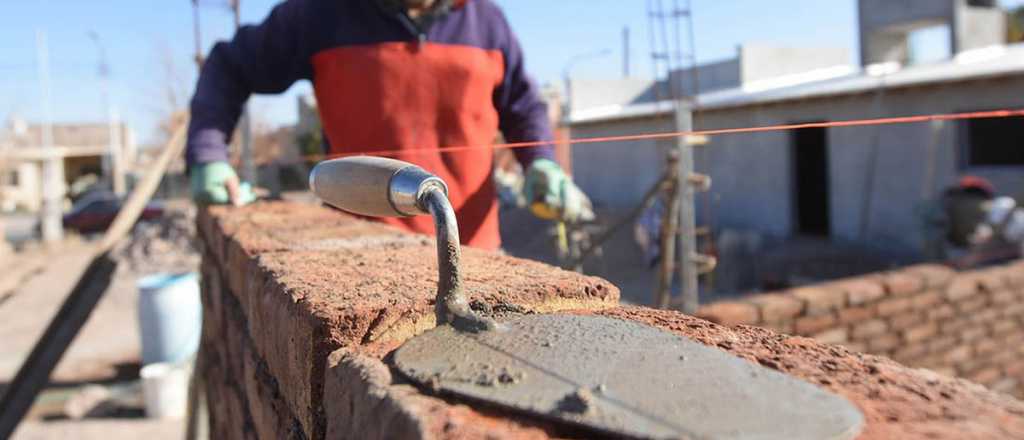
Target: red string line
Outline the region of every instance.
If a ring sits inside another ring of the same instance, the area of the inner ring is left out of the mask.
[[[752,127],[667,132],[614,136],[569,139],[561,141],[538,141],[496,144],[442,147],[429,149],[410,149],[350,152],[325,155],[312,155],[305,158],[315,160],[364,155],[380,156],[409,155],[457,152],[484,149],[512,149],[564,144],[570,145],[629,141],[666,139],[684,136],[702,136],[779,131],[809,128],[828,128],[917,123],[935,121],[946,121],[991,118],[1003,118],[1024,116],[1024,109],[1006,109],[1000,110],[896,117],[788,124]]]

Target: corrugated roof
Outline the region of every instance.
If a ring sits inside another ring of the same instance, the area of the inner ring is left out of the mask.
[[[758,91],[744,86],[698,95],[697,100],[702,110],[714,110],[758,105],[788,101],[872,92],[881,88],[890,89],[1020,74],[1024,74],[1024,45],[1018,44],[1010,46],[998,46],[962,52],[953,59],[945,62],[907,67],[884,74],[871,74],[873,67],[826,79],[811,80],[797,84],[787,84],[785,78],[780,78],[779,87],[772,87],[768,84],[759,84]],[[570,123],[578,124],[652,116],[671,112],[674,108],[671,102],[664,101],[623,105],[604,106],[576,111],[570,117]],[[842,73],[836,70],[832,73]]]

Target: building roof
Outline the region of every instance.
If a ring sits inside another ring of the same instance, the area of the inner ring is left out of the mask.
[[[972,80],[994,77],[1024,74],[1024,44],[997,46],[962,52],[949,61],[901,68],[898,64],[885,64],[868,66],[864,69],[856,69],[850,66],[839,66],[780,77],[698,95],[696,100],[701,110],[717,110],[792,101],[872,92],[881,89],[889,89]],[[670,113],[674,110],[671,102],[663,101],[594,107],[575,111],[569,117],[571,125],[653,116]]]
[[[52,142],[54,146],[74,149],[80,147],[88,149],[101,146],[105,148],[110,145],[110,125],[106,123],[86,123],[84,124],[53,124],[52,129]],[[28,124],[18,120],[11,120],[5,130],[0,131],[0,145],[7,147],[20,148],[39,148],[43,146],[43,126],[39,124]],[[122,131],[122,139],[124,139],[124,132],[130,130],[124,122],[119,122],[119,126]]]

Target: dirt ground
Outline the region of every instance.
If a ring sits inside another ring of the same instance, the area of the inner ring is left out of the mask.
[[[90,383],[136,391],[134,401],[139,402],[136,382],[140,352],[137,315],[137,294],[134,286],[138,275],[122,268],[117,274],[111,287],[58,366],[47,389],[36,402],[28,418],[14,434],[13,439],[117,439],[121,438],[176,439],[184,436],[184,424],[180,421],[156,421],[143,418],[141,406],[129,404],[99,418],[69,419],[62,415],[65,402]],[[5,388],[81,273],[91,256],[87,244],[72,242],[51,250],[38,250],[19,254],[4,264],[6,268],[0,279],[13,273],[26,274],[0,303],[0,338],[4,348],[0,352],[0,389]]]

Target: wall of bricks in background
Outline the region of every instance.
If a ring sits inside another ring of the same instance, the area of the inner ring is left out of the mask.
[[[376,439],[591,438],[590,433],[490,407],[482,408],[435,396],[416,387],[388,368],[387,355],[409,338],[434,326],[433,303],[436,286],[436,250],[432,241],[320,207],[288,203],[266,203],[240,208],[215,207],[201,213],[197,222],[204,253],[202,280],[204,315],[201,357],[197,370],[206,383],[212,439]],[[463,255],[464,288],[477,307],[498,307],[530,313],[596,314],[644,323],[729,352],[741,358],[822,386],[851,400],[865,413],[864,439],[909,438],[1024,438],[1024,403],[967,382],[901,366],[891,361],[757,328],[729,328],[675,312],[618,306],[618,289],[603,280],[493,253],[465,248]],[[878,333],[910,310],[937,310],[942,303],[988,310],[974,298],[1005,302],[1011,297],[979,288],[966,295],[962,285],[952,290],[959,302],[948,302],[925,295],[950,282],[937,277],[945,272],[934,271],[935,277],[890,278],[882,291],[873,282],[861,283],[857,291],[817,289],[759,297],[751,302],[714,305],[725,320],[759,321],[765,317],[778,327],[812,329],[820,338],[846,342],[854,331],[868,342],[883,348],[896,343]],[[993,353],[984,359],[995,358],[1006,348],[980,335],[968,356],[949,347],[943,354],[962,363],[979,358],[975,353]],[[936,323],[933,335],[917,321],[905,324],[907,336],[939,344],[942,327]],[[975,368],[980,381],[1004,373],[988,363]],[[875,325],[857,317],[877,316],[880,308],[892,313]],[[989,333],[1012,332],[1012,327],[993,324]],[[883,302],[896,297],[911,298],[909,305]],[[865,309],[857,312],[851,302]]]
[[[702,308],[697,315],[712,321],[729,325],[745,324],[769,328],[783,333],[812,337],[826,343],[842,345],[852,350],[887,356],[908,366],[928,368],[946,374],[965,378],[1019,397],[1024,396],[1024,262],[1016,262],[1002,266],[958,273],[943,266],[925,265],[750,297],[737,301],[713,303]]]

